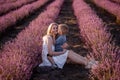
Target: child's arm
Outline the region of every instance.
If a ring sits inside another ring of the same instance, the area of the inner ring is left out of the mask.
[[[71,45],[70,47],[66,42],[61,46],[63,49],[68,49],[66,50],[72,49]]]
[[[66,49],[70,46],[66,43],[65,43],[61,46],[63,49]]]
[[[69,45],[66,43],[65,43],[61,46],[63,49],[67,49]]]

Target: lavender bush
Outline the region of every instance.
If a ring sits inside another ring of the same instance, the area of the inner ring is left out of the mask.
[[[30,77],[32,73],[32,69],[40,62],[41,62],[41,58],[40,53],[41,55],[42,41],[42,33],[46,30],[48,25],[57,17],[60,10],[60,8],[64,0],[56,0],[48,6],[46,10],[42,13],[33,21],[32,21],[28,27],[20,33],[18,35],[16,39],[11,42],[6,43],[4,47],[1,52],[0,57],[0,80],[29,80]]]
[[[11,3],[16,1],[18,0],[0,0],[0,4]]]
[[[0,18],[0,33],[6,29],[6,28],[11,26],[12,25],[16,24],[17,21],[22,19],[27,16],[28,16],[36,10],[38,9],[48,1],[49,0],[42,0],[44,1],[39,0],[31,4],[26,5],[15,11],[11,12],[8,14],[1,17]]]
[[[120,3],[120,0],[110,0],[115,2],[117,3]]]
[[[106,32],[106,27],[105,27],[103,22],[89,6],[89,5],[84,2],[84,0],[73,0],[73,5],[74,13],[76,16],[78,21],[79,27],[81,31],[81,34],[86,42],[86,45],[92,49],[92,51],[90,51],[90,55],[94,58],[99,61],[98,67],[96,69],[92,69],[91,71],[93,75],[91,78],[91,79],[96,80],[118,80],[120,79],[120,75],[119,73],[120,69],[119,65],[120,67],[120,51],[119,47],[117,47],[114,45],[110,44],[110,40],[111,36],[109,32]]]
[[[23,5],[27,4],[36,0],[18,0],[18,1],[11,3],[7,3],[0,6],[0,15],[9,11],[17,8],[22,6]]]
[[[111,13],[116,16],[117,20],[116,18],[116,22],[120,24],[120,5],[110,2],[112,1],[106,0],[93,0],[94,3],[98,6],[104,9],[110,13]]]

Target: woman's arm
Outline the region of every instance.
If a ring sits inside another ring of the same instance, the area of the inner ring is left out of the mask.
[[[52,50],[53,40],[50,38],[48,38],[48,54],[52,56],[57,56],[65,53],[66,52],[65,48],[64,50],[60,52],[56,52]]]

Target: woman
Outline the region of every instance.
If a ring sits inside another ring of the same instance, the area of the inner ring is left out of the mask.
[[[69,29],[67,25],[65,24],[59,24],[58,27],[58,36],[55,41],[55,45],[54,43],[55,48],[54,51],[57,52],[63,51],[63,49],[68,49],[69,46],[68,45],[66,42],[66,34],[68,33]],[[51,62],[53,67],[57,67],[57,65],[54,61],[51,55],[48,54],[47,57],[48,55],[48,60]]]
[[[55,52],[55,46],[54,48],[55,40],[58,30],[58,24],[54,23],[51,23],[48,28],[47,33],[43,38],[43,43],[42,58],[42,63],[38,66],[52,66],[52,63],[48,60],[47,56],[48,54],[51,55],[55,63],[58,67],[59,68],[61,68],[62,69],[67,60],[68,59],[69,59],[73,62],[80,64],[84,64],[86,67],[87,68],[91,68],[96,64],[94,60],[88,60],[88,59],[81,56],[77,54],[71,50],[69,50],[63,49],[63,51],[57,52]]]

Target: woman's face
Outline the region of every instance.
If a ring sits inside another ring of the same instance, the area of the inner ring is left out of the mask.
[[[57,25],[53,25],[51,31],[52,34],[56,35],[58,32],[58,26]]]

